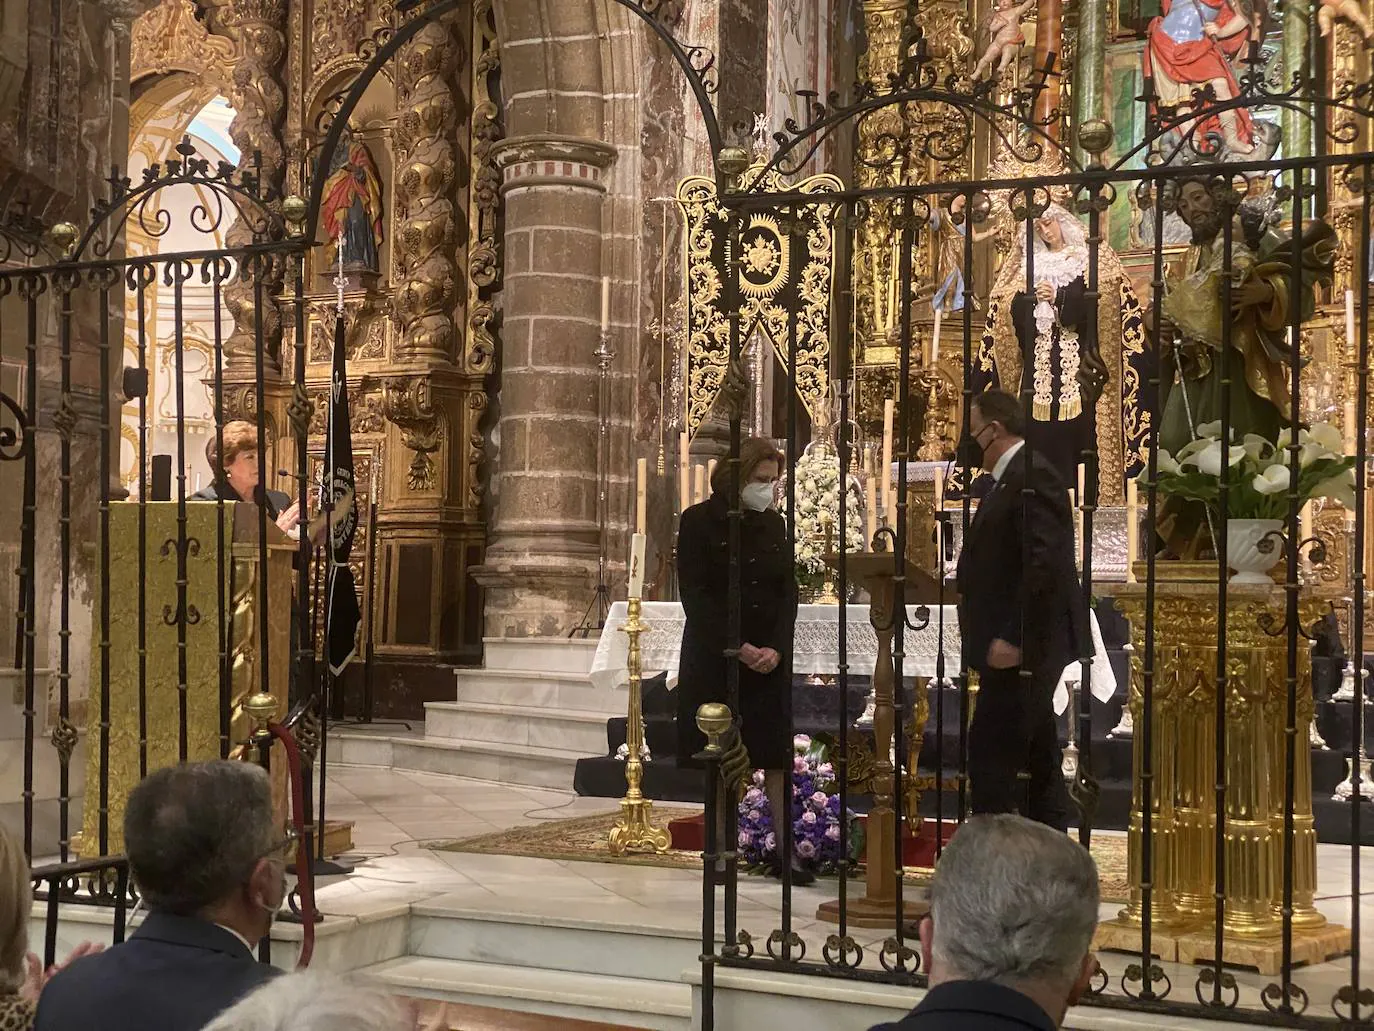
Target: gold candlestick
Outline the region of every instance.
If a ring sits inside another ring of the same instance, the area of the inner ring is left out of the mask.
[[[641,620],[641,598],[631,596],[627,602],[627,619],[620,629],[628,635],[627,669],[629,676],[629,694],[627,728],[628,752],[625,769],[627,792],[620,802],[621,813],[609,834],[608,847],[611,854],[619,856],[628,851],[651,849],[658,853],[666,852],[670,844],[670,836],[666,829],[654,826],[652,820],[652,802],[644,797],[641,789],[643,773],[641,754],[643,748],[644,728],[642,713],[642,674],[639,636],[648,629]]]

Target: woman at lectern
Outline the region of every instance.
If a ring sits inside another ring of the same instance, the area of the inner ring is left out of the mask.
[[[779,851],[782,846],[781,820],[791,816],[790,777],[793,761],[791,654],[798,601],[795,572],[784,520],[774,507],[776,486],[785,459],[765,438],[744,440],[740,452],[740,638],[738,715],[742,738],[754,767],[763,770]],[[726,702],[728,628],[730,463],[721,461],[711,478],[711,498],[682,512],[678,538],[677,563],[681,599],[686,618],[677,691],[678,765],[695,766],[693,756],[707,745],[695,722],[697,707],[708,702]],[[799,869],[793,856],[793,884],[809,883],[814,877]],[[770,872],[780,876],[780,861]]]
[[[270,489],[259,492],[259,468],[258,464],[259,440],[256,426],[248,421],[236,420],[225,424],[222,431],[223,455],[218,454],[219,439],[213,434],[206,446],[207,461],[216,478],[211,484],[191,496],[190,500],[216,500],[256,502],[259,493],[264,496],[269,515],[284,533],[291,534],[300,523],[299,501],[292,499],[282,492]]]

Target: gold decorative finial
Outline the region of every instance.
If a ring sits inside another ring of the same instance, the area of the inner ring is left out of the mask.
[[[79,229],[71,222],[60,222],[51,227],[50,236],[59,249],[63,257],[70,257],[79,235]]]
[[[292,230],[293,235],[299,235],[303,230],[303,225],[307,212],[307,205],[304,199],[296,195],[289,195],[282,201],[282,210],[284,218]]]
[[[741,175],[747,170],[749,163],[749,154],[743,147],[727,146],[722,148],[717,159],[717,164],[720,170],[727,176],[733,179]]]
[[[278,705],[277,699],[267,692],[258,692],[245,699],[243,703],[243,708],[253,722],[255,732],[261,732],[276,717]]]
[[[729,729],[733,722],[733,717],[730,709],[722,703],[705,703],[698,708],[696,715],[696,726],[708,739],[707,752],[720,753],[720,738]]]
[[[1112,144],[1114,132],[1111,123],[1102,119],[1091,119],[1084,122],[1078,132],[1078,141],[1083,150],[1097,157],[1106,152]]]

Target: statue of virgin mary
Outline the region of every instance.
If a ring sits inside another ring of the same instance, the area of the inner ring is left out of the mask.
[[[1030,369],[1032,438],[1034,447],[1055,465],[1067,485],[1076,483],[1083,451],[1092,446],[1090,410],[1095,411],[1101,504],[1121,504],[1125,481],[1143,468],[1151,408],[1144,395],[1148,385],[1144,327],[1139,303],[1115,252],[1099,244],[1097,333],[1094,342],[1087,292],[1089,253],[1084,225],[1059,204],[1053,202],[1033,222],[1035,232],[1031,284],[1026,275],[1026,225],[1023,221],[991,293],[986,328],[974,370],[974,391],[996,386],[1015,393],[1021,390],[1024,371]]]

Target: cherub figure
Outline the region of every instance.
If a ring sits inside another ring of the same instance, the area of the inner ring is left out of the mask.
[[[982,48],[982,54],[974,69],[972,77],[976,82],[988,76],[998,80],[1017,57],[1025,39],[1020,26],[1027,11],[1034,6],[1036,0],[998,0],[980,28],[979,41]],[[1356,0],[1344,0],[1352,4]]]
[[[1319,0],[1317,15],[1320,32],[1323,37],[1329,37],[1336,19],[1344,18],[1351,22],[1363,35],[1367,43],[1374,43],[1374,28],[1362,8],[1359,0]]]

